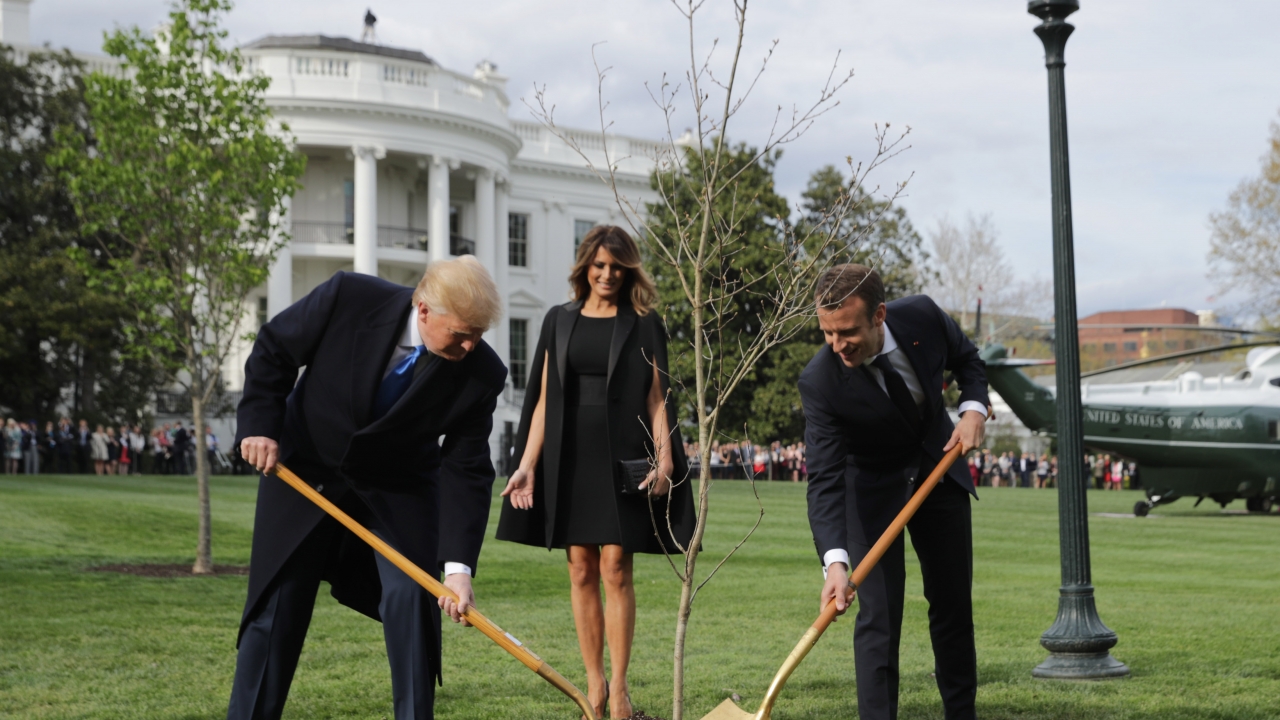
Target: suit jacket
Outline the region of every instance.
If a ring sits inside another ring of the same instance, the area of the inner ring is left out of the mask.
[[[886,321],[900,348],[906,354],[926,395],[923,430],[916,435],[883,389],[860,370],[847,373],[839,357],[825,344],[801,374],[799,385],[806,421],[806,457],[809,476],[808,496],[809,518],[819,556],[834,548],[848,548],[855,529],[853,487],[879,485],[888,476],[915,467],[923,478],[935,467],[955,427],[942,404],[943,373],[952,372],[961,392],[961,402],[973,400],[989,405],[984,362],[957,324],[926,295],[904,297],[889,303]],[[971,477],[963,463],[956,462],[945,475],[976,496]]]
[[[653,380],[653,361],[657,364],[662,390],[666,395],[673,465],[673,489],[667,496],[649,501],[645,497],[614,494],[614,508],[602,508],[601,512],[617,512],[625,552],[678,553],[691,540],[695,519],[687,465],[673,399],[670,393],[665,328],[655,312],[640,317],[629,304],[618,307],[618,312],[610,345],[607,382],[609,447],[600,450],[609,454],[609,468],[617,461],[651,457],[654,451],[647,400]],[[546,418],[543,450],[535,472],[534,503],[530,510],[517,510],[504,498],[497,538],[551,548],[555,525],[563,439],[567,431],[564,426],[564,389],[569,341],[580,312],[580,301],[552,308],[545,316],[532,364],[514,455],[517,461],[523,456],[533,413],[541,392],[546,392]],[[550,358],[546,389],[540,387],[545,357]],[[670,506],[670,528],[665,520]],[[654,530],[655,517],[661,532]]]
[[[380,420],[370,418],[374,396],[410,313],[412,290],[374,277],[340,272],[262,327],[248,359],[235,447],[246,437],[261,436],[279,439],[280,460],[336,504],[364,509],[387,535],[386,540],[427,572],[438,572],[442,561],[457,561],[477,569],[495,476],[488,443],[496,400],[505,383],[506,367],[483,340],[463,361],[419,362],[409,390]],[[286,559],[326,514],[276,477],[260,478],[247,603],[240,633]],[[332,553],[325,577],[339,601],[377,620],[381,589],[372,550],[348,532]],[[436,652],[440,646],[437,615]]]

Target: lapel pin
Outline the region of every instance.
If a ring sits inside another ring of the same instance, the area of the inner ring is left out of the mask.
[[[913,346],[917,346],[919,345],[919,341],[913,341]]]

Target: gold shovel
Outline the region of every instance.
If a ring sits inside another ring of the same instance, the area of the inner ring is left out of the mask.
[[[701,720],[769,720],[774,705],[787,680],[817,642],[836,616],[837,608],[833,598],[786,659],[772,681],[758,710],[753,714],[740,709],[731,699],[727,699]],[[923,484],[914,494],[852,573],[848,585],[849,590],[855,591],[882,557],[890,545],[895,541],[914,514],[945,473],[961,454],[961,446],[958,442],[941,460]]]
[[[283,465],[276,464],[273,473],[301,493],[367,543],[435,597],[446,597],[458,601],[455,593],[354,520]],[[464,614],[467,621],[505,650],[574,701],[589,720],[598,720],[585,694],[510,634],[500,628],[471,606]]]

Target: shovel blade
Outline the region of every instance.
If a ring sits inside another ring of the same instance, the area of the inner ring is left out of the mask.
[[[735,704],[732,699],[727,699],[700,720],[754,720],[755,714],[744,711]]]

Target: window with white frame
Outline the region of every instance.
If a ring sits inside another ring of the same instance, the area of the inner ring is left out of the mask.
[[[528,372],[528,320],[512,318],[509,321],[509,367],[513,388],[517,390],[523,390],[527,388]]]
[[[515,267],[528,267],[528,227],[529,215],[521,213],[508,213],[508,265]]]
[[[574,224],[574,247],[575,257],[580,244],[593,227],[598,223],[592,220],[575,219]]]

